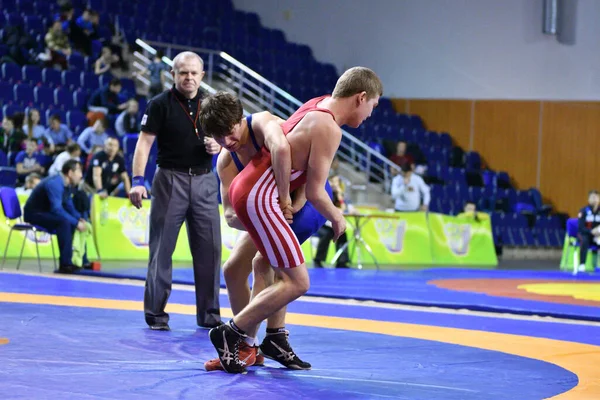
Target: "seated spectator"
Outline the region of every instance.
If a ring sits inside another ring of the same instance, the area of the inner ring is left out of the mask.
[[[315,257],[313,261],[315,267],[322,268],[322,264],[326,259],[330,243],[334,236],[334,232],[330,221],[328,221],[319,229],[318,234],[320,238],[318,244]],[[344,200],[344,194],[343,184],[339,176],[334,176],[329,178],[329,182],[331,186],[333,195],[333,204],[344,212],[347,212],[347,206]],[[348,268],[349,257],[348,256],[348,247],[346,247],[336,262],[336,268]],[[336,251],[337,251],[345,245],[347,241],[347,234],[344,232],[335,243]]]
[[[45,37],[45,43],[50,52],[51,59],[50,62],[51,65],[60,65],[64,69],[68,69],[67,58],[72,52],[67,34],[63,30],[63,26],[60,20],[53,21],[53,23]]]
[[[76,143],[72,143],[66,146],[66,150],[60,153],[55,159],[49,170],[48,175],[52,176],[56,175],[60,173],[65,162],[71,159],[74,160],[79,160],[81,156],[81,150],[80,146]]]
[[[20,186],[14,189],[18,196],[19,195],[30,195],[34,188],[38,185],[41,180],[42,179],[40,175],[34,172],[32,173],[31,173],[25,178],[25,182],[24,186]]]
[[[102,50],[100,57],[96,60],[95,65],[94,71],[96,75],[101,75],[107,72],[110,72],[113,63],[117,63],[119,61],[119,57],[113,54],[110,47],[104,46]]]
[[[414,159],[411,155],[407,153],[407,143],[403,141],[398,141],[396,148],[396,153],[390,156],[389,159],[393,162],[400,166],[406,163],[410,165],[414,165]]]
[[[41,141],[47,128],[40,124],[40,111],[34,108],[30,108],[27,113],[27,118],[23,128],[24,133],[26,134],[28,138],[32,138],[36,140]],[[39,141],[37,144],[41,144]]]
[[[36,141],[32,139],[26,139],[26,149],[18,153],[15,158],[16,170],[18,177],[18,184],[21,185],[25,183],[25,178],[31,173],[35,172],[45,176],[45,169],[43,166],[43,162],[40,158],[40,154],[38,154]]]
[[[9,161],[14,161],[14,158],[19,151],[23,148],[24,140],[27,138],[22,129],[16,129],[13,118],[9,116],[5,116],[2,121],[2,127],[0,130],[0,147],[9,157]],[[10,165],[14,165],[11,162]]]
[[[73,252],[73,235],[76,230],[83,232],[88,229],[86,222],[74,208],[71,196],[73,188],[78,185],[82,177],[81,164],[75,160],[69,160],[63,166],[61,174],[45,178],[33,190],[24,207],[24,218],[26,222],[43,227],[56,233],[58,240],[60,255],[59,270],[54,272],[65,273],[72,273],[79,269],[72,264]]]
[[[471,201],[467,201],[464,206],[463,212],[457,215],[457,217],[471,219],[476,222],[479,222],[483,220],[489,220],[489,215],[485,213],[479,212],[477,211],[475,203]]]
[[[77,143],[85,154],[89,154],[93,146],[103,146],[106,140],[109,136],[107,133],[108,122],[105,118],[97,119],[92,127],[86,127],[77,139]]]
[[[430,190],[421,177],[413,172],[412,167],[408,162],[401,165],[401,172],[393,178],[391,186],[391,194],[392,198],[395,202],[395,210],[403,212],[406,211],[427,211],[430,201]]]
[[[119,196],[117,195],[127,196],[131,187],[130,181],[126,168],[125,161],[122,156],[118,154],[119,150],[119,143],[117,139],[113,138],[108,138],[105,143],[104,150],[100,151],[93,156],[90,167],[87,170],[83,187],[86,192],[90,194],[98,193],[103,199],[109,196]]]
[[[65,149],[68,144],[72,143],[72,139],[73,135],[72,131],[66,125],[61,123],[61,119],[59,115],[54,115],[50,117],[50,127],[46,130],[45,135],[49,142],[53,143],[55,148],[55,152],[61,152]]]
[[[71,21],[69,27],[69,37],[75,49],[79,50],[84,54],[90,56],[92,52],[92,38],[94,34],[94,27],[92,21],[92,10],[88,8],[83,11],[82,15],[78,17],[75,21]]]
[[[107,115],[116,115],[127,108],[128,102],[121,103],[119,95],[122,88],[122,84],[118,78],[113,78],[107,86],[100,88],[94,92],[90,98],[88,105],[89,110],[93,112],[101,112]]]
[[[586,264],[588,252],[592,244],[600,245],[600,193],[596,190],[591,190],[588,195],[588,205],[582,208],[578,214],[578,236],[580,243],[580,255],[579,253],[580,264],[578,268],[578,272],[584,272]],[[597,254],[596,249],[592,253]]]
[[[140,126],[138,118],[139,104],[136,99],[130,99],[126,110],[119,114],[115,123],[115,129],[117,133],[121,137],[129,133],[138,133],[140,130]]]

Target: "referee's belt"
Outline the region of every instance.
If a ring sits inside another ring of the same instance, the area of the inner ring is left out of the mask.
[[[171,170],[176,172],[180,172],[185,173],[192,176],[203,175],[208,173],[211,172],[211,169],[204,168],[200,167],[163,167],[164,169]]]

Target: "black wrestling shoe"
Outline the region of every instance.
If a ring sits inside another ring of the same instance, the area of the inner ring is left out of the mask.
[[[260,353],[265,357],[278,362],[286,367],[286,368],[298,370],[307,370],[311,369],[311,364],[303,361],[295,354],[288,341],[289,331],[266,335],[260,347]]]
[[[221,365],[226,372],[231,373],[245,373],[246,371],[245,365],[239,358],[239,347],[243,339],[243,336],[239,334],[228,324],[223,324],[210,330],[209,333],[210,340],[217,351]]]

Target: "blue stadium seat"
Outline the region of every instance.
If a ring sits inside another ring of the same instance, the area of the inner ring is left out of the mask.
[[[481,158],[478,152],[468,152],[466,155],[466,168],[470,170],[480,170],[481,168]]]
[[[80,86],[80,72],[78,71],[63,71],[61,75],[62,80],[62,84],[66,87],[72,88],[76,88]]]
[[[446,134],[445,132],[440,134],[440,145],[443,147],[450,148],[453,146],[453,142],[451,137],[447,132]]]
[[[42,82],[42,71],[40,67],[33,65],[27,65],[22,67],[22,80],[27,83],[34,85],[38,85],[37,84]]]
[[[39,16],[35,15],[27,15],[27,13],[24,17],[24,24],[26,32],[28,33],[31,31],[33,31],[37,33],[44,33],[45,28],[44,24],[42,20]],[[42,14],[37,14],[40,15],[44,15]]]
[[[14,95],[13,84],[10,83],[4,80],[0,81],[0,99],[2,103],[6,103],[14,101]]]
[[[99,80],[97,75],[96,75],[92,72],[81,72],[80,79],[80,84],[82,88],[89,91],[93,91],[99,88],[100,86]]]
[[[14,103],[10,103],[12,104],[5,104],[2,108],[2,112],[3,116],[11,116],[15,114],[15,113],[19,113],[24,111],[24,107]]]
[[[80,110],[85,111],[87,110],[88,94],[86,91],[82,90],[78,90],[74,92],[73,93],[73,106]]]
[[[73,130],[79,127],[79,131],[80,130],[88,125],[88,122],[85,114],[78,110],[69,110],[66,115],[66,124]]]
[[[25,106],[29,104],[34,102],[34,94],[32,85],[22,83],[14,85],[13,91],[14,89],[14,95],[15,101]]]
[[[54,90],[49,87],[42,86],[38,86],[34,88],[34,99],[36,104],[42,107],[47,107],[54,104]]]
[[[56,88],[54,91],[54,104],[64,110],[68,110],[74,108],[73,102],[73,98],[71,90],[64,88]]]
[[[1,69],[3,81],[8,81],[14,83],[20,82],[22,78],[21,68],[17,64],[11,63],[3,63]]]
[[[57,87],[62,85],[62,83],[61,72],[52,68],[46,68],[42,69],[42,79],[44,83],[53,87]]]
[[[84,70],[85,68],[84,60],[84,56],[81,54],[77,52],[72,52],[72,54],[66,58],[70,69],[71,68],[77,70]]]

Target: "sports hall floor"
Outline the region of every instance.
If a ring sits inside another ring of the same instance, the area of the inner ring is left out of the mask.
[[[0,399],[210,399],[227,398],[266,399],[600,399],[600,275],[573,276],[534,265],[507,265],[501,270],[438,268],[398,270],[311,270],[312,287],[308,295],[289,306],[287,320],[291,343],[299,355],[314,365],[311,371],[288,371],[268,359],[265,367],[251,367],[246,375],[230,375],[223,372],[205,372],[203,362],[215,356],[206,331],[195,326],[193,286],[189,266],[179,264],[173,272],[176,281],[167,310],[171,313],[171,332],[151,332],[144,323],[142,308],[144,265],[103,262],[102,271],[73,276],[51,274],[51,263],[46,262],[47,272],[37,273],[37,263],[27,260],[19,272],[9,264],[0,274]],[[224,289],[221,295],[222,316],[232,317]]]

